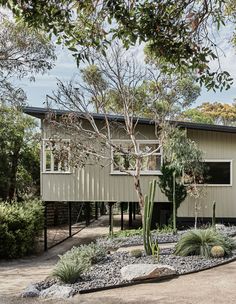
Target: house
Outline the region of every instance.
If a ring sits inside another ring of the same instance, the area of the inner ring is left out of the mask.
[[[137,195],[135,191],[132,177],[121,171],[112,164],[102,167],[98,164],[94,165],[88,165],[82,168],[72,168],[65,162],[62,167],[55,162],[50,144],[50,140],[53,131],[48,123],[44,120],[48,110],[44,108],[26,107],[24,110],[25,113],[41,120],[42,140],[41,165],[41,192],[42,200],[48,202],[54,201],[59,202],[137,202]],[[204,159],[208,166],[210,171],[210,177],[207,184],[198,187],[204,187],[203,194],[198,203],[198,217],[204,221],[210,220],[212,216],[212,203],[216,200],[216,217],[221,221],[228,223],[236,222],[236,127],[214,125],[185,122],[177,122],[178,126],[187,130],[188,137],[195,141],[203,151]],[[139,145],[155,145],[158,141],[155,135],[155,128],[154,124],[151,120],[139,118],[137,127],[139,135]],[[160,167],[162,160],[162,153],[160,149],[154,156],[155,162],[149,160],[149,164],[144,167],[141,173],[142,177],[143,192],[147,194],[149,181],[161,174]],[[178,221],[193,221],[195,212],[194,208],[195,204],[194,198],[188,196],[178,210]],[[165,223],[168,214],[171,208],[167,198],[157,189],[155,200],[158,206],[159,221]],[[122,116],[111,115],[109,119],[121,123],[125,121]],[[95,120],[103,122],[105,116],[101,114],[93,114]],[[118,132],[113,138],[123,143],[127,143],[127,139],[120,137]],[[56,110],[56,115],[60,116],[66,112],[62,110]],[[70,138],[63,138],[64,142],[68,142],[68,148]]]

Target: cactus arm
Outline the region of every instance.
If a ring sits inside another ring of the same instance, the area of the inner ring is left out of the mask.
[[[216,220],[216,215],[215,217],[216,209],[216,202],[214,201],[212,206],[213,210],[212,219],[212,226],[215,230]]]

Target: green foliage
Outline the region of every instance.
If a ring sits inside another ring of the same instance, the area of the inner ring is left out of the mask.
[[[55,48],[45,36],[41,30],[41,32],[25,26],[22,22],[17,23],[1,15],[0,24],[1,24],[0,31],[0,52],[4,51],[3,56],[0,61],[1,72],[5,71],[15,76],[22,77],[26,76],[27,74],[44,73],[48,70],[52,69],[54,65],[53,62],[56,58],[54,52]]]
[[[55,269],[53,273],[53,276],[57,277],[59,279],[63,282],[65,283],[72,284],[76,282],[80,277],[82,273],[86,270],[87,270],[86,265],[82,260],[78,260],[76,264],[69,261],[67,262],[61,261],[60,263]]]
[[[73,283],[77,281],[80,277],[82,273],[90,268],[92,264],[96,263],[100,260],[105,256],[106,252],[105,248],[101,246],[94,243],[90,243],[89,245],[82,245],[78,247],[74,247],[70,250],[65,253],[64,255],[60,256],[59,255],[60,259],[53,271],[53,275],[58,278],[65,283]]]
[[[175,247],[175,254],[182,256],[199,255],[203,257],[209,258],[211,255],[211,251],[212,247],[217,246],[221,246],[223,249],[226,255],[231,255],[232,250],[236,248],[236,245],[233,239],[226,237],[212,229],[208,229],[204,230],[192,230],[184,234],[178,242]]]
[[[2,202],[0,205],[0,258],[6,258],[8,259],[21,257],[34,252],[35,246],[36,237],[40,235],[43,229],[44,223],[44,210],[43,206],[41,202],[36,200],[31,201],[26,201],[22,203],[15,203],[17,202],[11,204]]]
[[[163,146],[163,150],[164,160],[170,169],[172,169],[175,173],[177,178],[182,175],[183,172],[188,173],[189,176],[194,178],[201,173],[203,168],[202,161],[202,152],[194,141],[187,137],[186,131],[175,127],[176,128],[169,128],[166,133]]]
[[[137,229],[122,230],[118,231],[113,234],[113,237],[118,238],[126,237],[130,237],[139,235],[143,235],[143,229],[141,228]]]
[[[213,246],[211,249],[211,256],[214,258],[219,258],[224,257],[225,253],[224,248],[221,246]]]
[[[130,256],[137,258],[141,257],[142,255],[142,250],[140,249],[134,249],[130,251]]]
[[[195,122],[206,123],[224,125],[230,125],[234,126],[236,123],[236,107],[235,103],[231,104],[216,102],[212,103],[208,102],[205,102],[195,108],[186,110],[181,114],[180,119],[182,119]]]
[[[233,82],[228,72],[218,69],[211,71],[210,62],[218,58],[217,45],[211,41],[206,30],[209,24],[218,30],[226,24],[226,12],[233,10],[227,5],[228,1],[220,0],[205,1],[183,0],[176,1],[170,0],[156,1],[152,0],[138,1],[115,1],[105,0],[96,2],[87,0],[83,1],[65,0],[60,1],[54,0],[47,2],[43,0],[34,1],[26,0],[19,1],[15,0],[11,1],[1,0],[0,4],[11,9],[15,17],[25,22],[31,27],[45,30],[50,36],[55,35],[59,44],[63,43],[73,52],[78,61],[88,59],[90,48],[100,49],[105,53],[111,40],[120,39],[126,48],[142,42],[149,42],[149,50],[158,61],[162,70],[167,74],[177,70],[183,75],[190,70],[196,72],[200,83],[204,83],[207,89],[228,88]]]
[[[27,117],[21,112],[13,108],[2,106],[0,106],[0,199],[4,200],[16,198],[21,198],[27,195],[39,194],[39,173],[40,167],[39,152],[40,150],[39,141],[35,136],[36,122],[31,118]]]
[[[212,124],[214,124],[214,121],[212,117],[211,117],[207,114],[202,112],[197,108],[193,108],[185,111],[180,115],[179,119],[182,120],[199,123]]]
[[[145,195],[144,206],[144,210],[143,229],[143,239],[145,251],[147,255],[151,255],[155,253],[158,247],[158,245],[157,240],[154,244],[153,242],[151,232],[151,224],[153,212],[154,200],[156,189],[157,180],[153,180],[149,185],[149,195]]]
[[[177,209],[186,196],[187,192],[196,197],[199,196],[199,192],[197,188],[192,186],[202,179],[204,167],[202,160],[202,151],[198,147],[196,143],[187,137],[186,131],[176,128],[170,127],[166,129],[166,133],[164,137],[163,149],[164,161],[164,170],[167,175],[160,178],[160,185],[162,192],[166,194],[168,198],[173,204],[173,227],[175,233],[176,231],[176,225]],[[185,188],[184,183],[189,186]],[[172,186],[170,183],[172,180]],[[171,175],[172,172],[172,179]]]
[[[162,175],[159,175],[159,179],[158,186],[159,184],[161,190],[166,196],[170,202],[172,202],[173,196],[173,175],[174,169],[169,167],[166,163],[164,163],[161,168]],[[183,202],[187,195],[187,191],[186,188],[183,183],[179,182],[179,180],[175,178],[175,194],[176,206],[176,210],[178,209],[181,203],[182,202]]]
[[[44,73],[48,70],[52,69],[54,65],[54,60],[56,59],[55,52],[55,48],[43,32],[26,26],[21,22],[14,22],[9,16],[5,16],[3,12],[0,12],[0,55],[1,53],[0,62],[0,104],[7,105],[12,105],[20,107],[26,104],[27,97],[24,91],[20,88],[14,86],[11,82],[12,77],[22,78],[28,76],[30,77],[30,81],[34,81],[36,73]]]
[[[164,234],[173,233],[173,229],[172,225],[168,224],[169,225],[164,225],[159,228],[159,226],[156,231],[157,231],[158,234]]]

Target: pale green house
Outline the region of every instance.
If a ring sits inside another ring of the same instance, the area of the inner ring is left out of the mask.
[[[42,139],[41,162],[41,192],[42,200],[47,202],[54,201],[58,202],[62,201],[79,202],[137,202],[137,195],[135,191],[132,177],[128,176],[124,173],[120,171],[112,165],[101,167],[97,164],[75,169],[65,164],[63,168],[55,162],[50,146],[50,139],[52,131],[44,120],[47,110],[43,108],[27,107],[24,112],[41,120]],[[178,122],[177,125],[187,130],[187,135],[196,142],[202,150],[204,155],[204,159],[210,169],[210,178],[207,184],[198,186],[203,188],[198,212],[199,218],[207,220],[212,217],[212,202],[216,201],[217,205],[216,212],[216,217],[225,222],[236,222],[236,127],[203,124],[184,122]],[[142,175],[143,193],[147,192],[149,181],[161,174],[160,168],[162,161],[162,154],[161,149],[152,156],[142,170]],[[139,145],[153,145],[158,144],[158,140],[155,136],[153,121],[146,119],[139,119],[138,125],[139,141]],[[178,217],[180,221],[188,220],[192,220],[194,216],[194,199],[188,196],[178,209]],[[156,195],[156,202],[158,203],[159,213],[161,218],[165,217],[170,205],[165,197],[158,188]],[[123,144],[127,144],[127,140],[114,135],[114,140],[119,141]],[[121,116],[111,116],[109,118],[122,123],[123,119]],[[102,122],[105,116],[98,114],[94,114],[94,118]],[[63,115],[63,110],[57,110],[56,115]],[[68,150],[70,138],[63,138],[64,142],[68,141]]]

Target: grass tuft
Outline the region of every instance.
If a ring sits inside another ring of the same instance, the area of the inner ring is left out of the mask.
[[[181,256],[199,255],[207,258],[211,257],[211,251],[212,247],[216,246],[220,246],[224,249],[225,255],[229,255],[233,252],[231,251],[236,248],[236,245],[233,239],[226,237],[212,229],[207,229],[203,230],[197,229],[199,230],[192,230],[184,234],[178,242],[175,247],[175,254]]]

